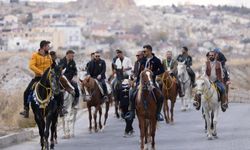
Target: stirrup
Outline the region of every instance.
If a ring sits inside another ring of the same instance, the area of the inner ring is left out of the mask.
[[[157,114],[157,121],[164,121],[162,114],[160,113],[161,114]]]

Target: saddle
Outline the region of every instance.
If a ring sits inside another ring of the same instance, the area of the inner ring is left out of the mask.
[[[100,91],[102,95],[104,95],[104,91],[101,84],[98,80],[95,79],[95,81],[97,84]],[[107,90],[108,94],[111,94],[111,90],[112,91],[110,86],[106,81]]]
[[[221,96],[222,98],[221,94],[222,96],[222,91],[221,87],[217,86],[217,84],[213,83],[212,82],[212,86],[215,88],[218,95],[218,100],[221,101]]]

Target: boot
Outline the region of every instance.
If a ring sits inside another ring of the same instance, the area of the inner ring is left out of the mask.
[[[29,107],[24,107],[24,111],[20,112],[20,115],[23,115],[24,118],[29,118]]]
[[[227,98],[225,94],[226,93],[222,94],[221,99],[221,109],[224,113],[228,107],[228,105]]]
[[[157,100],[157,121],[164,121],[163,117],[161,113],[162,108],[163,100]]]

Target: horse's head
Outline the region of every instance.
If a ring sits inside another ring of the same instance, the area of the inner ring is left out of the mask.
[[[183,75],[184,77],[184,75],[186,71],[186,67],[185,62],[178,62],[177,70],[178,74],[178,78],[181,78]]]
[[[141,72],[140,77],[140,87],[141,85],[144,90],[152,90],[154,86],[153,81],[153,77],[152,77],[153,75],[152,71],[148,69],[145,69],[145,70]]]
[[[91,98],[90,91],[92,91],[96,88],[95,85],[95,80],[89,76],[85,76],[82,81],[80,78],[81,86],[81,90],[83,94],[83,99],[87,101],[89,101]]]
[[[53,93],[57,95],[58,93],[59,95],[60,89],[60,82],[61,72],[61,68],[58,66],[54,64],[54,65],[51,66],[49,74],[50,76],[50,82]]]
[[[60,83],[64,90],[65,90],[71,94],[75,95],[75,93],[74,88],[68,80],[63,74],[60,78]]]
[[[203,76],[199,77],[196,81],[197,87],[196,85],[195,92],[196,90],[195,94],[194,101],[193,105],[195,106],[197,110],[199,110],[201,105],[201,97],[204,93],[205,91],[208,87],[209,81],[205,76]]]

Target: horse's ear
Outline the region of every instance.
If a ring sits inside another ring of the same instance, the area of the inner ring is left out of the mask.
[[[81,84],[82,82],[84,81],[80,79],[79,80]]]

